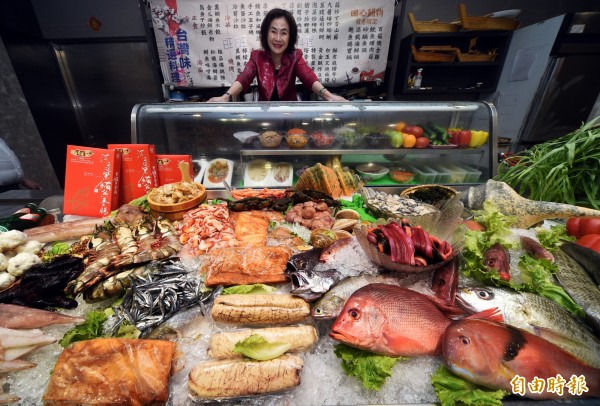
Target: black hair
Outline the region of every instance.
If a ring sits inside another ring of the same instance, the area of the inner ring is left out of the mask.
[[[264,50],[269,50],[268,41],[268,35],[271,22],[275,19],[283,17],[287,20],[289,27],[289,40],[288,45],[285,51],[286,52],[290,53],[294,51],[297,40],[297,25],[293,15],[289,11],[278,8],[274,8],[269,11],[261,23],[260,34],[260,39],[261,45]]]

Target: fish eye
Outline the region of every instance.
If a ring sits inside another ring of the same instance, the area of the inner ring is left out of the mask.
[[[357,309],[353,308],[348,311],[348,313],[353,319],[358,320],[360,317],[360,311]]]
[[[471,344],[470,343],[470,339],[468,337],[464,336],[460,335],[462,336],[459,336],[459,340],[460,340],[462,344],[467,345]]]
[[[488,291],[483,290],[479,290],[478,293],[477,293],[480,298],[485,299],[490,299],[491,297],[491,296]]]
[[[316,307],[318,308],[314,308],[314,313],[317,314],[321,314],[322,311],[320,307]]]

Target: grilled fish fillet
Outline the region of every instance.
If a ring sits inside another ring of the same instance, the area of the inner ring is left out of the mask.
[[[289,248],[281,246],[270,246],[268,247],[239,247],[215,249],[208,253],[202,263],[199,270],[201,274],[206,274],[205,282],[206,286],[247,284],[260,283],[280,283],[287,282],[288,278],[285,273],[286,265],[291,256],[292,252]]]
[[[64,349],[55,366],[48,386],[43,398],[44,405],[135,405],[162,405],[168,401],[171,366],[176,350],[176,344],[171,341],[135,339],[96,339],[77,342]]]
[[[266,217],[254,212],[240,212],[235,219],[235,234],[240,246],[245,247],[255,247],[266,246],[269,221]]]

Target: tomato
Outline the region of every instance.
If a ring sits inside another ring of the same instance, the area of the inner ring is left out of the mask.
[[[415,148],[419,149],[423,149],[428,147],[430,143],[430,140],[426,137],[419,137],[416,139]]]
[[[414,135],[417,138],[422,137],[424,131],[422,127],[418,126],[408,126],[404,128],[403,132]]]
[[[584,246],[593,250],[599,253],[600,253],[600,234],[587,234],[576,240],[577,244]]]
[[[404,134],[403,135],[403,142],[402,147],[407,148],[411,148],[415,147],[417,139],[415,135],[406,133]]]
[[[568,234],[577,238],[581,237],[588,234],[600,234],[600,217],[588,216],[582,217],[573,217],[568,219],[566,224],[567,232]]]

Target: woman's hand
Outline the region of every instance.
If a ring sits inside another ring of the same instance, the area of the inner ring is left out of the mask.
[[[340,102],[344,101],[348,101],[348,100],[341,96],[331,93],[328,94],[331,96],[326,99],[328,101],[336,101]]]
[[[221,96],[213,97],[208,100],[207,102],[229,102],[230,98],[229,95],[223,95]]]

